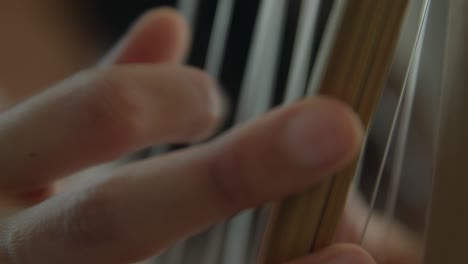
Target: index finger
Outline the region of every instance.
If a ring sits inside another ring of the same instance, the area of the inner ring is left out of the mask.
[[[117,172],[113,177],[89,188],[52,200],[13,219],[4,228],[7,240],[7,251],[20,262],[49,263],[127,263],[145,258],[171,245],[176,241],[201,230],[244,209],[258,206],[268,201],[277,199],[308,188],[346,164],[357,154],[362,132],[356,117],[342,105],[326,99],[310,99],[285,109],[277,110],[258,121],[237,129],[214,142],[128,166]]]

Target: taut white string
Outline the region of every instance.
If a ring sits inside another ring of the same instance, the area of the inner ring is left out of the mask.
[[[421,55],[418,49],[421,49],[423,37],[426,29],[427,19],[431,1],[430,0],[426,0],[422,10],[415,42],[412,49],[411,55],[404,79],[403,85],[398,102],[390,131],[381,162],[372,194],[369,207],[369,212],[366,218],[363,230],[360,237],[360,244],[363,244],[369,225],[371,219],[373,215],[378,192],[379,191],[384,171],[388,158],[396,129],[399,121],[403,106],[403,104],[408,102],[414,98],[414,91],[408,91],[409,82],[415,66],[419,60]],[[412,96],[408,99],[407,95]]]
[[[304,0],[301,5],[301,9],[294,47],[292,63],[289,74],[286,89],[286,95],[284,99],[284,103],[291,103],[304,96],[305,87],[307,82],[309,73],[308,70],[310,65],[312,52],[314,47],[313,46],[317,25],[318,14],[319,14],[321,0]]]
[[[422,54],[423,46],[423,41],[420,41],[418,45],[415,57],[415,63],[410,76],[406,97],[406,103],[403,108],[402,113],[402,117],[396,142],[395,155],[392,173],[390,180],[389,190],[387,195],[385,211],[386,211],[385,217],[389,223],[390,218],[394,215],[402,173],[406,148],[410,126],[411,118],[412,115],[416,92],[418,76]],[[426,22],[423,26],[422,34],[422,38],[424,38],[427,26]],[[429,9],[430,1],[426,0],[428,7]]]
[[[223,56],[225,52],[229,29],[234,11],[234,0],[220,0],[217,5],[214,18],[213,27],[210,38],[206,60],[205,69],[213,78],[218,79],[222,68]],[[222,249],[224,244],[226,228],[226,224],[222,223],[212,228],[208,233],[206,237],[206,244],[201,254],[201,259],[199,263],[210,264],[216,264],[220,261]]]
[[[270,106],[270,100],[273,94],[274,83],[276,71],[279,63],[281,41],[284,29],[284,21],[286,17],[287,0],[262,0],[260,6],[259,15],[257,19],[253,35],[254,36],[248,57],[246,71],[242,84],[239,104],[235,119],[236,123],[242,123],[248,120],[253,119],[266,112]],[[240,214],[228,222],[228,226],[226,232],[226,240],[224,246],[222,259],[220,263],[225,264],[229,264],[246,263],[249,250],[249,232],[253,226],[255,220],[253,211],[249,210]]]

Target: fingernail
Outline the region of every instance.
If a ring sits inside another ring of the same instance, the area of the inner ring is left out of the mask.
[[[357,147],[359,139],[359,125],[354,123],[358,121],[353,119],[352,114],[348,114],[336,103],[331,104],[322,102],[307,106],[289,122],[287,130],[287,142],[288,148],[293,159],[302,164],[308,166],[321,166],[321,165],[340,161],[347,158],[354,152]]]
[[[205,73],[196,69],[192,69],[188,71],[187,78],[187,82],[192,86],[194,86],[192,99],[197,99],[197,106],[192,109],[198,109],[202,117],[200,122],[197,125],[203,124],[199,127],[203,128],[201,133],[197,134],[193,140],[196,141],[203,139],[213,134],[219,128],[225,114],[224,99],[220,89],[219,88],[219,84]]]

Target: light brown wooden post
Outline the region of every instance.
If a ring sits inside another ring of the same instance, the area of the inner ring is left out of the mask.
[[[430,219],[427,235],[426,254],[424,263],[433,264],[460,263],[468,263],[468,204],[468,0],[450,0],[449,11],[444,82],[442,88],[440,127],[438,141],[438,147],[434,180],[434,186]]]
[[[368,127],[387,75],[393,56],[399,35],[408,0],[352,0],[338,2],[342,3],[342,16],[336,32],[336,37],[330,45],[330,52],[327,57],[322,77],[318,83],[319,93],[337,98],[353,107],[360,117],[366,127]],[[304,255],[312,250],[321,248],[330,244],[334,238],[334,234],[343,210],[349,188],[353,179],[356,162],[335,175],[332,179],[327,180],[303,193],[273,204],[269,221],[261,249],[259,260],[259,264],[271,264],[282,263]]]

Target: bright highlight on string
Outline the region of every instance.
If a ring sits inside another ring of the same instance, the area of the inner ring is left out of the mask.
[[[390,151],[396,129],[400,120],[401,113],[404,106],[404,104],[412,104],[414,96],[414,91],[415,85],[411,85],[409,81],[413,79],[413,75],[417,74],[417,70],[414,70],[417,66],[420,60],[422,45],[428,19],[428,16],[430,8],[431,0],[425,0],[424,5],[422,10],[415,42],[413,46],[408,66],[406,71],[404,80],[392,123],[380,165],[370,201],[369,212],[366,218],[363,230],[360,237],[360,244],[363,244],[371,220],[374,213],[375,206],[383,175]],[[393,194],[396,190],[391,190],[391,198],[396,200],[397,195]],[[405,112],[405,124],[407,119],[411,113],[411,111]]]

